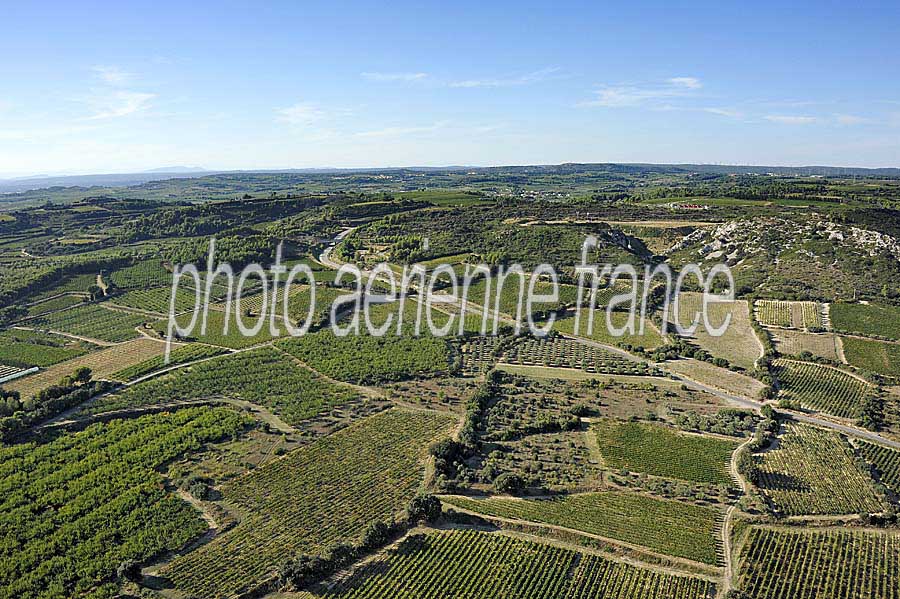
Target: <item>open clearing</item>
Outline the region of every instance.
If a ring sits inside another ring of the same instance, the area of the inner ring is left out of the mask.
[[[730,315],[731,319],[724,333],[717,337],[710,334],[701,319],[696,331],[688,337],[715,357],[721,357],[733,364],[749,370],[753,368],[757,359],[762,355],[763,348],[751,325],[748,305],[746,301],[734,301],[732,302],[712,302],[708,304],[709,321],[712,328],[721,327]],[[702,295],[698,293],[683,293],[678,296],[678,320],[683,328],[689,328],[696,315],[702,312]],[[670,308],[670,321],[674,319],[674,304]]]

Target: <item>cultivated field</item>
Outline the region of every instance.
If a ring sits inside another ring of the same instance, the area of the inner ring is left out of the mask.
[[[370,418],[315,442],[226,485],[222,490],[226,500],[242,513],[243,519],[236,527],[195,551],[174,561],[162,571],[185,596],[198,599],[218,599],[248,589],[270,577],[282,562],[301,553],[320,553],[333,543],[358,537],[370,523],[392,519],[414,495],[423,479],[425,450],[429,443],[448,432],[453,419],[432,413],[413,413],[391,411]]]
[[[900,451],[865,441],[857,441],[856,445],[859,449],[860,454],[871,464],[874,466],[878,473],[879,479],[895,493],[900,494]]]
[[[330,328],[302,336],[279,341],[278,346],[306,364],[314,364],[317,370],[335,379],[359,384],[395,381],[415,377],[423,377],[449,372],[451,365],[451,357],[447,342],[440,338],[387,335],[382,337],[367,335],[352,335],[337,337]]]
[[[139,335],[134,329],[145,321],[146,317],[112,309],[96,304],[86,304],[80,306],[28,320],[23,325],[37,329],[58,331],[82,337],[108,342],[120,342],[135,338]]]
[[[604,420],[593,425],[604,461],[608,468],[626,470],[632,472],[679,479],[692,482],[729,485],[734,483],[727,470],[731,455],[737,446],[737,442],[718,438],[678,432],[658,424]]]
[[[665,368],[680,375],[704,385],[743,397],[758,399],[760,392],[766,387],[760,381],[745,375],[715,366],[707,362],[691,359],[680,359],[665,362]]]
[[[758,486],[779,511],[787,515],[816,515],[857,514],[861,512],[878,512],[884,508],[883,500],[876,492],[868,474],[860,469],[847,442],[839,434],[799,424],[787,424],[777,448],[758,455],[756,459],[759,476]]]
[[[149,289],[136,289],[114,297],[109,300],[111,304],[165,315],[169,314],[171,298],[171,287],[157,287]],[[180,288],[176,291],[174,308],[176,314],[195,309],[196,296],[193,290],[187,290]],[[204,297],[201,293],[201,305]]]
[[[810,333],[802,331],[783,329],[771,330],[774,345],[779,353],[786,356],[800,356],[803,352],[808,352],[815,356],[827,359],[836,362],[842,362],[843,338],[835,333]]]
[[[77,595],[108,597],[116,594],[115,571],[125,560],[146,560],[165,550],[176,550],[207,528],[195,510],[166,490],[157,468],[204,443],[235,434],[249,422],[235,411],[222,408],[189,410],[91,426],[81,433],[61,436],[44,443],[31,443],[0,448],[0,526],[6,540],[0,548],[0,596],[4,599],[64,599]]]
[[[871,304],[835,303],[831,305],[830,314],[833,328],[837,331],[867,336],[880,337],[900,341],[900,307],[887,305]]]
[[[778,397],[798,402],[802,407],[822,411],[842,418],[857,418],[865,398],[874,393],[875,388],[857,377],[833,367],[811,363],[780,359],[775,362],[781,386]]]
[[[94,345],[47,333],[25,330],[9,329],[0,332],[0,363],[17,366],[24,368],[33,366],[47,367],[62,361],[83,355],[92,349],[97,349]]]
[[[844,353],[848,363],[859,368],[894,378],[900,378],[900,343],[893,343],[862,339],[855,337],[844,337],[843,342]]]
[[[145,260],[130,266],[116,270],[109,275],[110,282],[116,287],[122,289],[145,289],[153,287],[165,287],[171,290],[172,280],[172,273],[165,269],[160,260]],[[186,276],[181,279],[182,284],[190,281],[190,277]]]
[[[587,310],[582,309],[578,336],[587,338],[597,342],[615,346],[626,344],[647,349],[654,349],[663,344],[663,339],[655,324],[648,318],[640,319],[639,315],[635,315],[634,334],[627,333],[618,337],[613,335],[607,323],[607,311],[594,310],[594,321],[589,335],[588,332],[588,322],[589,314]],[[553,330],[570,335],[575,335],[575,317],[573,316],[557,319],[553,326]],[[609,314],[612,327],[618,329],[624,328],[628,323],[628,314],[624,312],[613,312]],[[643,332],[640,331],[643,324]]]
[[[717,565],[716,540],[717,521],[723,513],[714,508],[649,497],[636,493],[613,491],[579,494],[545,499],[526,499],[504,498],[472,499],[459,496],[442,497],[442,501],[452,506],[490,516],[549,524],[645,547],[664,554],[714,565]]]
[[[223,398],[237,398],[269,408],[290,424],[297,424],[357,398],[358,394],[354,390],[328,382],[319,375],[297,364],[287,355],[271,347],[261,348],[223,356],[168,373],[141,383],[113,396],[106,397],[86,408],[94,414],[116,410],[177,402]]]
[[[741,553],[737,586],[752,599],[895,599],[900,596],[900,536],[891,532],[840,530],[811,530],[752,527]]]
[[[803,329],[823,328],[823,321],[819,304],[807,301],[785,301],[759,300],[754,304],[757,318],[761,324],[786,328]]]
[[[657,372],[645,362],[636,362],[605,350],[579,341],[560,337],[552,338],[523,338],[510,345],[501,360],[505,363],[528,366],[533,365],[552,367],[562,367],[582,369],[590,373],[647,376]]]
[[[164,355],[158,355],[123,369],[113,374],[112,379],[128,382],[164,368],[168,368],[195,361],[223,354],[227,351],[218,347],[203,344],[194,343],[185,345],[179,345],[173,344],[167,364]]]
[[[160,355],[164,352],[165,347],[163,343],[144,338],[140,338],[58,363],[36,373],[8,383],[3,386],[7,389],[20,392],[23,397],[30,397],[46,387],[57,384],[63,378],[70,375],[79,368],[86,367],[91,369],[95,380],[104,379],[119,381],[115,374],[123,369]]]
[[[303,593],[297,599],[317,597],[384,599],[390,598],[463,597],[474,599],[490,599],[500,597],[527,597],[535,599],[632,599],[709,599],[714,593],[714,585],[707,581],[668,574],[566,549],[500,534],[471,531],[435,532],[410,536],[396,548],[387,551],[330,590],[319,593]]]

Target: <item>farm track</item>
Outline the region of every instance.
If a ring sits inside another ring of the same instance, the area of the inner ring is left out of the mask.
[[[113,347],[121,344],[120,343],[105,341],[55,330],[49,329],[40,329],[32,327],[20,326],[12,326],[13,329],[36,332],[41,331],[46,331],[53,334],[77,340],[86,342],[103,347]]]

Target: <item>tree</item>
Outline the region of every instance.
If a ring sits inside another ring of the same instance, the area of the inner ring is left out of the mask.
[[[498,493],[509,494],[516,494],[524,488],[524,480],[518,475],[511,473],[503,473],[494,480],[494,488]]]
[[[137,581],[141,579],[140,564],[133,560],[126,560],[119,564],[116,571],[117,578],[122,581]]]
[[[79,384],[84,385],[88,384],[92,379],[92,370],[87,367],[81,367],[76,369],[72,377],[75,382]]]
[[[410,501],[406,511],[409,524],[414,525],[423,520],[429,522],[433,522],[439,519],[442,513],[442,507],[440,501],[432,495],[428,494],[419,494]]]

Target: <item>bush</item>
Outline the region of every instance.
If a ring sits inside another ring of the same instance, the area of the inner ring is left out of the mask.
[[[502,473],[495,479],[493,484],[496,491],[502,494],[518,494],[524,487],[524,480],[518,475],[511,473]]]

